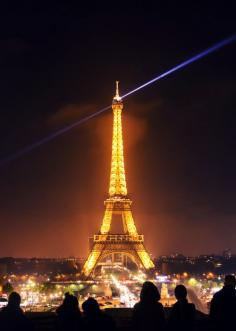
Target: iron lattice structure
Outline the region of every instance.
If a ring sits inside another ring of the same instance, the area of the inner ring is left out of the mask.
[[[99,234],[94,235],[92,247],[91,251],[82,269],[82,275],[88,277],[94,270],[99,262],[103,260],[107,256],[116,253],[127,255],[140,267],[142,267],[147,270],[153,268],[154,265],[144,245],[144,236],[139,234],[138,234],[132,214],[131,207],[132,201],[128,198],[124,164],[122,126],[122,115],[123,103],[121,97],[119,96],[118,83],[116,81],[116,94],[112,101],[113,117],[113,131],[112,148],[111,169],[109,191],[109,196],[105,201],[105,212]],[[110,234],[112,218],[114,214],[120,215],[123,223],[123,234]]]

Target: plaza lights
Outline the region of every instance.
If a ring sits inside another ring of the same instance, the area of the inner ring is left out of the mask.
[[[111,275],[111,278],[113,283],[119,291],[120,293],[120,302],[125,304],[125,307],[133,307],[134,305],[137,301],[137,299],[134,294],[130,291],[128,287],[117,280],[117,278],[113,275]]]
[[[147,278],[146,274],[141,271],[143,270],[138,270],[138,273],[133,275],[132,278],[137,281],[141,283],[144,283],[145,282]]]

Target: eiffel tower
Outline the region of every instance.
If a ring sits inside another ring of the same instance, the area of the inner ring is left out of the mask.
[[[145,236],[138,234],[131,211],[131,203],[132,203],[127,194],[127,189],[124,164],[122,126],[122,116],[123,103],[119,93],[118,82],[116,82],[116,94],[112,101],[113,117],[113,128],[112,151],[111,167],[109,191],[109,195],[105,202],[105,211],[101,227],[99,233],[94,235],[92,243],[92,249],[82,269],[82,275],[86,277],[90,276],[98,264],[108,256],[118,253],[123,256],[127,256],[133,260],[139,268],[150,269],[154,267],[154,265],[144,245],[144,237]],[[123,223],[123,234],[110,234],[111,227],[112,215],[120,215]]]

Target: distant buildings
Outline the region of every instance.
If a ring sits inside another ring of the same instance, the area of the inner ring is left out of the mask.
[[[236,273],[236,255],[232,255],[231,250],[227,248],[222,255],[217,255],[213,254],[209,255],[201,255],[194,257],[186,257],[181,254],[173,254],[169,256],[162,256],[155,260],[155,264],[158,270],[163,274],[171,274],[182,273],[187,272],[193,274],[200,274],[207,273],[211,272],[215,274],[219,274]]]
[[[6,274],[14,274],[18,275],[27,274],[50,274],[54,275],[59,274],[75,274],[79,272],[82,262],[83,264],[83,259],[75,258],[17,258],[8,257],[4,258],[0,258],[0,276],[4,276]]]
[[[236,273],[236,255],[232,254],[230,249],[227,249],[222,252],[222,255],[211,254],[209,255],[201,255],[194,257],[187,257],[181,254],[174,254],[162,256],[159,257],[154,260],[157,271],[162,274],[168,275],[180,273],[199,274],[207,273],[211,272],[217,275],[220,275],[230,273]],[[4,258],[0,258],[0,277],[13,274],[18,275],[28,274],[43,275],[49,275],[54,276],[62,274],[67,275],[71,275],[75,278],[80,272],[85,259],[72,257],[66,258],[20,258],[6,257]]]

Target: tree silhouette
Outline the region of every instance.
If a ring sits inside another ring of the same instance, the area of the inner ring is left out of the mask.
[[[9,282],[5,283],[2,287],[2,292],[8,294],[9,294],[14,291],[14,289],[11,283]]]

